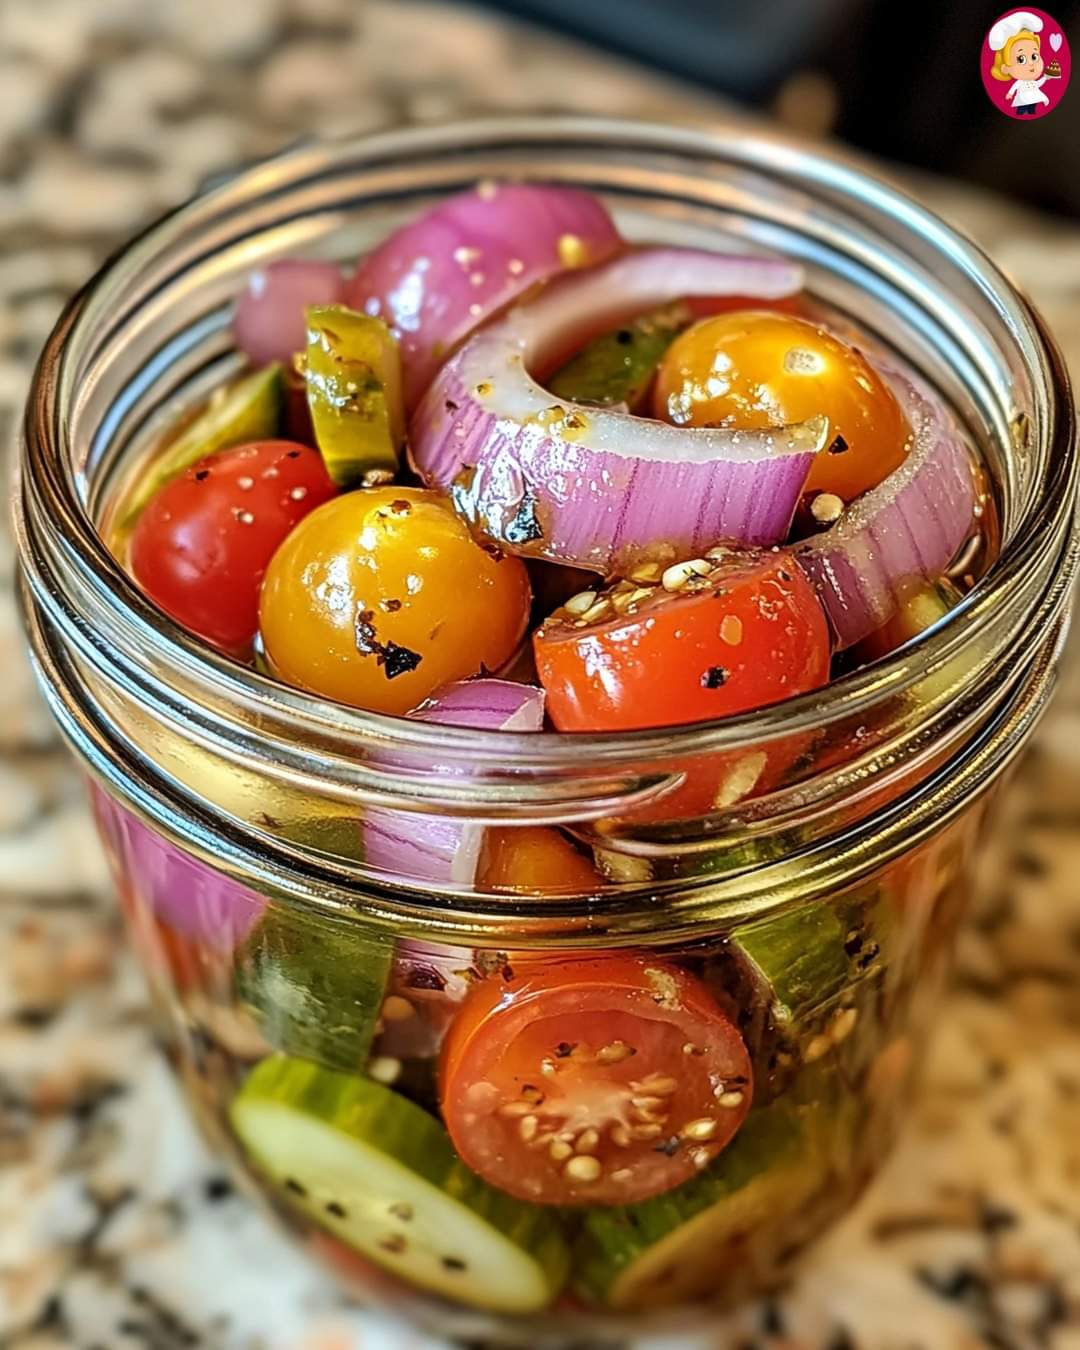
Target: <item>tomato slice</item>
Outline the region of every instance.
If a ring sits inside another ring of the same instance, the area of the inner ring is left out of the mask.
[[[531,964],[510,979],[495,976],[472,988],[446,1038],[440,1070],[443,1116],[461,1158],[491,1184],[519,1198],[552,1205],[628,1204],[668,1191],[703,1170],[734,1136],[751,1105],[753,1073],[746,1048],[736,1028],[699,980],[670,963],[629,956],[611,956],[590,960],[570,959]]]
[[[830,637],[826,617],[811,583],[791,556],[779,550],[761,551],[717,548],[706,558],[688,563],[685,581],[676,589],[668,571],[661,581],[621,581],[598,596],[585,620],[564,605],[533,635],[537,669],[547,693],[547,713],[562,731],[615,731],[712,720],[765,705],[826,684],[830,667]]]

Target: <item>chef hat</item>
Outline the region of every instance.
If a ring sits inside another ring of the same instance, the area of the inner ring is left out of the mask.
[[[1003,49],[1008,40],[1024,30],[1039,34],[1043,27],[1043,20],[1033,13],[1022,11],[1018,11],[1003,18],[992,26],[988,39],[990,49],[996,52]]]

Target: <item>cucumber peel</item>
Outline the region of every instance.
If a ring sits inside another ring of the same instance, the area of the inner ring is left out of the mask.
[[[236,971],[237,994],[253,1011],[263,1036],[278,1050],[337,1069],[359,1073],[364,1068],[375,1036],[392,961],[393,943],[346,922],[339,923],[275,905],[269,907],[239,956]]]
[[[789,1026],[805,1011],[828,1002],[842,992],[852,977],[851,961],[845,948],[848,933],[834,909],[826,905],[800,907],[735,929],[730,940],[749,963],[772,1001],[772,1015],[780,1025]]]
[[[145,507],[161,488],[208,455],[231,447],[274,437],[279,431],[284,399],[284,375],[281,365],[276,363],[250,373],[228,387],[188,424],[180,434],[151,464],[150,471],[140,477],[126,501],[124,510],[115,528],[120,535],[130,530]]]
[[[549,391],[558,398],[595,406],[625,404],[633,412],[647,391],[660,360],[690,317],[683,306],[672,306],[643,317],[594,339],[557,371],[548,382]]]
[[[418,1106],[376,1082],[334,1072],[294,1059],[272,1056],[254,1069],[230,1107],[230,1121],[252,1160],[281,1190],[290,1203],[355,1250],[410,1283],[465,1305],[497,1312],[522,1314],[541,1310],[551,1302],[565,1279],[569,1256],[554,1215],[496,1192],[467,1169],[457,1156],[443,1127]]]
[[[336,305],[310,307],[305,311],[308,330],[304,366],[307,397],[317,446],[332,480],[341,487],[373,486],[393,480],[405,434],[401,360],[397,342],[385,323],[372,316]]]
[[[586,1217],[581,1237],[572,1254],[578,1290],[592,1302],[623,1311],[640,1310],[673,1304],[704,1296],[714,1289],[728,1251],[743,1253],[760,1229],[790,1216],[822,1180],[808,1129],[813,1109],[800,1110],[783,1101],[751,1112],[734,1140],[703,1174],[671,1192],[633,1206],[594,1211]]]

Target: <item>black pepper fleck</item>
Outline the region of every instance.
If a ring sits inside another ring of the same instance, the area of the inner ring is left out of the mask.
[[[390,641],[385,644],[383,652],[382,666],[387,679],[391,680],[401,675],[415,670],[420,664],[423,658],[421,654]]]
[[[629,345],[633,340],[633,332],[629,329],[620,329],[616,334],[616,341],[622,345]]]
[[[701,684],[703,688],[714,689],[723,686],[728,680],[730,672],[721,666],[714,666],[706,670],[701,677]]]
[[[664,1155],[670,1158],[676,1155],[681,1146],[681,1142],[677,1136],[673,1136],[668,1139],[659,1143],[654,1146],[653,1151]]]
[[[516,514],[506,525],[502,533],[507,543],[520,545],[543,538],[543,530],[537,516],[535,496],[527,488],[522,496]]]
[[[837,434],[828,447],[828,453],[834,455],[843,453],[847,451],[849,447],[848,443],[842,435]]]
[[[336,1217],[343,1219],[347,1217],[347,1211],[339,1202],[331,1201],[325,1207],[328,1213]]]
[[[465,1262],[456,1257],[444,1256],[442,1259],[442,1264],[447,1270],[456,1272],[465,1271],[467,1267]]]
[[[460,406],[454,401],[450,399],[446,399],[444,405],[446,411],[452,414],[457,412]]]
[[[212,1202],[220,1202],[232,1195],[233,1189],[228,1179],[222,1176],[216,1176],[207,1179],[204,1185],[204,1193],[207,1199]]]
[[[195,479],[200,482],[205,481],[210,475],[210,471],[206,469],[202,469],[195,473]]]
[[[576,1043],[561,1042],[555,1049],[555,1054],[557,1058],[566,1058],[571,1056],[576,1048]]]
[[[295,1179],[290,1177],[285,1180],[285,1188],[298,1196],[303,1198],[307,1196],[307,1191],[305,1187]]]
[[[382,601],[380,606],[385,612],[394,613],[400,611],[403,602],[399,599],[395,598],[390,598]]]

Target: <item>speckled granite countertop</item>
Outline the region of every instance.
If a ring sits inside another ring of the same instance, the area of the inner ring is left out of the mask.
[[[9,586],[0,593],[0,1209],[0,1346],[7,1350],[179,1350],[347,1350],[435,1346],[382,1316],[343,1304],[231,1188],[194,1134],[151,1032],[138,973],[121,945],[101,861],[72,770],[59,750],[23,662]],[[484,108],[576,108],[662,117],[722,115],[701,97],[471,13],[382,0],[6,0],[0,7],[0,437],[9,442],[33,358],[66,295],[122,236],[193,190],[203,176],[313,132],[363,128]],[[1080,1350],[1080,796],[1080,653],[1072,652],[1058,697],[1016,781],[981,903],[962,936],[959,969],[902,1149],[857,1212],[819,1248],[785,1297],[747,1309],[699,1345],[808,1350],[970,1350],[978,1346]],[[924,199],[978,237],[1034,296],[1080,369],[1080,231],[941,183],[923,182]],[[4,539],[0,567],[10,580],[10,548]]]

